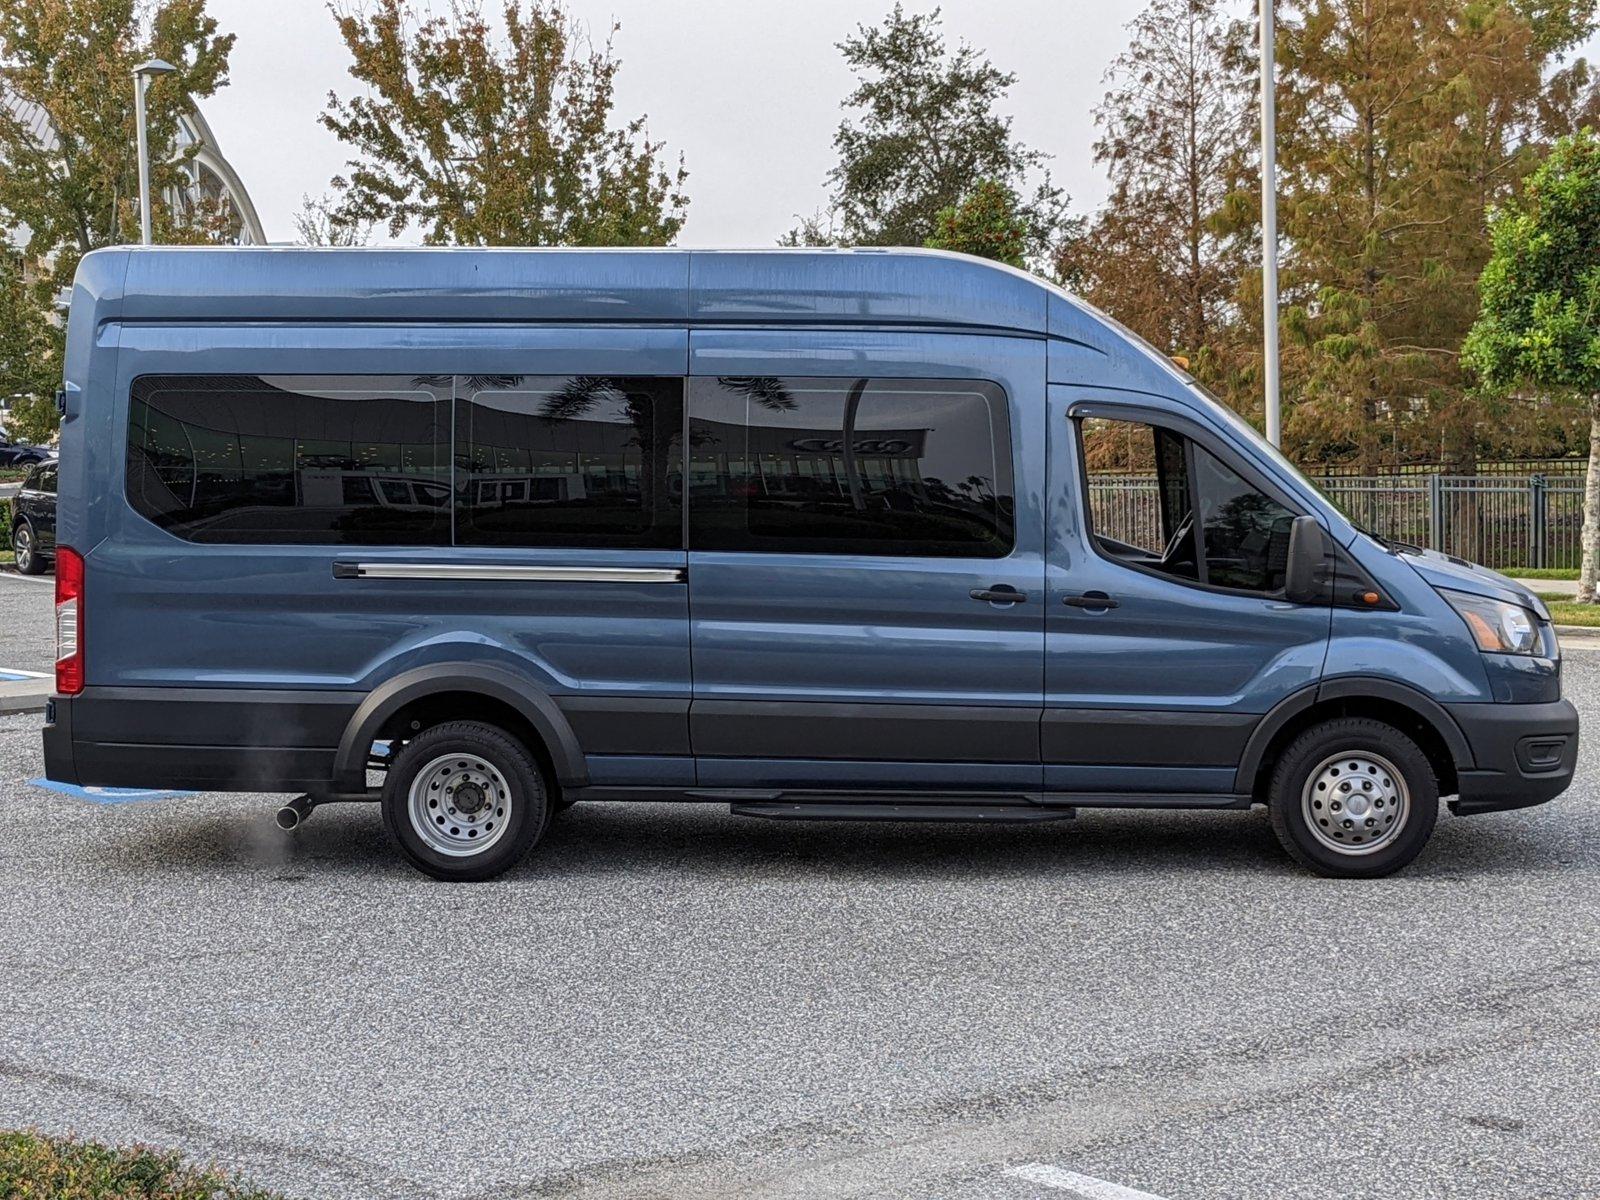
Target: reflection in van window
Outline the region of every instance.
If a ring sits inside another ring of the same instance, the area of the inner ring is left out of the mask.
[[[682,545],[682,462],[683,380],[676,378],[579,376],[575,377],[459,376],[456,436],[457,540],[458,545],[680,549]]]
[[[866,378],[726,377],[691,379],[689,451],[691,549],[949,557],[1004,557],[1014,545],[1014,507],[1010,443],[1005,394],[987,382]]]
[[[131,393],[126,492],[133,509],[179,537],[209,543],[370,544],[448,544],[450,539],[449,488],[449,390],[412,377],[223,375],[219,376],[146,376],[135,380]]]
[[[1080,423],[1092,532],[1102,553],[1132,566],[1228,589],[1273,593],[1282,590],[1293,512],[1249,484],[1210,452],[1172,431],[1140,422],[1093,418]]]

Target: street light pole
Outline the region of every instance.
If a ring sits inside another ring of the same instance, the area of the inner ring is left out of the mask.
[[[135,87],[138,170],[140,200],[141,244],[148,245],[152,243],[152,222],[150,184],[150,167],[147,132],[146,97],[149,82],[152,77],[173,72],[177,68],[163,60],[151,59],[138,65],[133,71]]]
[[[1260,0],[1261,148],[1264,356],[1263,369],[1266,433],[1267,440],[1276,447],[1281,444],[1279,354],[1278,234],[1277,229],[1274,0]]]

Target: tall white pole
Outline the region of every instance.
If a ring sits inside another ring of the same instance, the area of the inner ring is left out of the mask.
[[[150,168],[148,154],[146,108],[145,98],[149,77],[144,71],[136,71],[134,75],[136,99],[136,122],[141,231],[141,243],[148,246],[152,241],[152,223],[150,189]]]
[[[1276,186],[1275,45],[1274,0],[1260,0],[1261,150],[1264,359],[1263,377],[1265,406],[1266,437],[1275,447],[1281,443],[1280,412],[1278,257]]]
[[[161,59],[149,59],[134,68],[138,170],[140,200],[141,242],[148,246],[152,241],[152,228],[149,150],[147,132],[146,103],[148,85],[153,76],[173,73],[177,68]]]

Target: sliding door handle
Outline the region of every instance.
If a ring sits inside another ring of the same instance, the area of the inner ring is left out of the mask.
[[[996,604],[1013,604],[1027,601],[1027,593],[1005,584],[998,584],[986,589],[974,589],[969,592],[970,597],[975,600]]]
[[[1063,597],[1063,603],[1067,606],[1092,610],[1111,609],[1119,606],[1119,602],[1105,593],[1092,591],[1081,595],[1068,595]]]

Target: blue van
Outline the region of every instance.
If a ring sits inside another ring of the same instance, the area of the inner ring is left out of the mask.
[[[286,828],[328,799],[375,800],[404,855],[439,879],[486,879],[519,861],[562,809],[580,800],[704,800],[749,817],[1029,822],[1068,818],[1084,807],[1243,809],[1262,804],[1289,855],[1328,876],[1383,876],[1415,858],[1433,830],[1441,795],[1462,815],[1548,802],[1571,782],[1579,737],[1546,607],[1502,575],[1360,531],[1248,425],[1128,331],[1041,279],[976,259],[925,251],[119,249],[85,257],[74,287],[67,349],[57,551],[58,684],[43,733],[49,778],[68,783],[305,794],[279,812]]]

